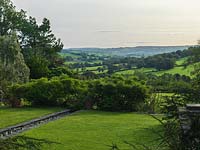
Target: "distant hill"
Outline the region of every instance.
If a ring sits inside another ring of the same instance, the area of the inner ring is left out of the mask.
[[[167,53],[173,52],[179,50],[183,50],[188,48],[191,46],[140,46],[136,47],[128,47],[110,48],[75,48],[63,49],[62,53],[74,53],[72,52],[79,53],[84,53],[97,54],[104,55],[117,56],[121,56],[125,57],[129,56],[134,57],[140,57],[144,56],[145,57],[154,55],[158,54]]]

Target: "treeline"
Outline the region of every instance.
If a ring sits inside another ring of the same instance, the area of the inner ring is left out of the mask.
[[[70,67],[68,68],[75,69],[83,69],[87,67],[91,67],[102,66],[102,63],[100,62],[96,63],[82,62],[80,63],[76,63],[70,64]]]
[[[100,55],[96,54],[92,54],[84,52],[73,52],[65,50],[64,50],[59,54],[63,55],[65,61],[70,61],[85,62],[91,62],[98,61],[102,61],[106,59],[108,59],[112,56]],[[67,56],[64,55],[67,54]],[[69,53],[69,57],[68,55]],[[70,56],[71,55],[73,56]]]
[[[151,86],[154,91],[165,93],[173,93],[182,94],[190,92],[192,88],[191,83],[192,79],[188,76],[183,75],[179,75],[178,73],[173,75],[171,74],[164,74],[160,76],[156,76],[151,74],[146,75],[146,77],[147,85]]]
[[[175,63],[178,59],[186,57],[191,56],[193,55],[192,48],[188,49],[183,51],[179,50],[175,52],[169,53],[160,54],[152,56],[139,58],[134,57],[118,58],[117,59],[113,58],[108,60],[106,60],[102,64],[108,66],[110,72],[115,72],[121,70],[127,70],[135,68],[154,68],[158,70],[167,70],[173,68],[175,65]]]
[[[175,65],[175,63],[178,59],[186,57],[191,56],[191,53],[192,54],[190,50],[186,50],[180,51],[181,50],[174,52],[170,53],[166,53],[152,56],[145,58],[140,59],[138,63],[136,63],[136,67],[141,68],[141,67],[148,68],[154,68],[158,70],[167,70],[173,68]]]

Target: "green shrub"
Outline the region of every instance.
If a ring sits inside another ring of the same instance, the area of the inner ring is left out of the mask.
[[[142,84],[133,78],[126,79],[122,77],[113,77],[102,79],[85,81],[71,78],[67,76],[62,76],[58,77],[55,77],[49,80],[46,78],[42,78],[37,80],[33,80],[28,83],[20,85],[15,85],[10,88],[10,99],[15,100],[25,99],[32,103],[32,105],[54,106],[57,105],[67,106],[68,108],[75,109],[81,109],[85,108],[90,109],[94,107],[92,106],[97,106],[97,109],[111,111],[136,111],[139,104],[144,102],[148,95],[148,91],[145,85]],[[14,102],[11,103],[15,104]]]
[[[49,80],[46,78],[42,78],[37,80],[33,80],[30,82],[25,84],[19,85],[18,84],[11,87],[10,90],[10,97],[13,97],[17,99],[21,99],[22,98],[27,100],[31,102],[33,104],[31,105],[36,105],[51,106],[60,105],[65,102],[60,100],[70,95],[81,95],[81,92],[82,90],[80,86],[84,85],[79,82],[81,81],[64,76],[60,76],[62,77],[53,78]]]
[[[90,99],[94,100],[92,101],[94,102],[92,103],[97,105],[98,109],[102,110],[111,111],[136,111],[139,104],[144,102],[145,98],[147,98],[148,94],[148,91],[146,87],[137,81],[133,79],[127,79],[120,77],[110,77],[112,78],[107,78],[100,80],[98,80],[90,84],[89,89]]]

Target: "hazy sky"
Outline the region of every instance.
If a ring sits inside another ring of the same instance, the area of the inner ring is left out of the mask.
[[[148,45],[181,45],[196,44],[196,42],[200,37],[200,0],[12,0],[18,9],[21,8],[27,11],[29,15],[36,17],[40,23],[42,18],[46,17],[51,20],[53,32],[57,35],[56,36],[61,38],[66,47],[110,47]]]

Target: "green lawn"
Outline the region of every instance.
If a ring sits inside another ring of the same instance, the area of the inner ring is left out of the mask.
[[[40,127],[28,131],[23,134],[30,137],[51,140],[49,141],[59,142],[60,144],[47,145],[42,149],[57,150],[107,150],[111,149],[107,146],[113,143],[118,143],[119,147],[127,149],[129,147],[123,143],[124,140],[129,141],[132,143],[140,143],[152,146],[158,141],[151,142],[156,139],[157,135],[154,134],[151,129],[160,129],[160,126],[158,122],[150,116],[141,114],[129,113],[114,113],[110,112],[90,111],[82,111],[61,119],[54,122],[51,122]]]
[[[4,128],[8,126],[15,125],[32,119],[37,118],[44,115],[59,111],[64,110],[61,108],[6,108],[0,107],[0,128]]]

